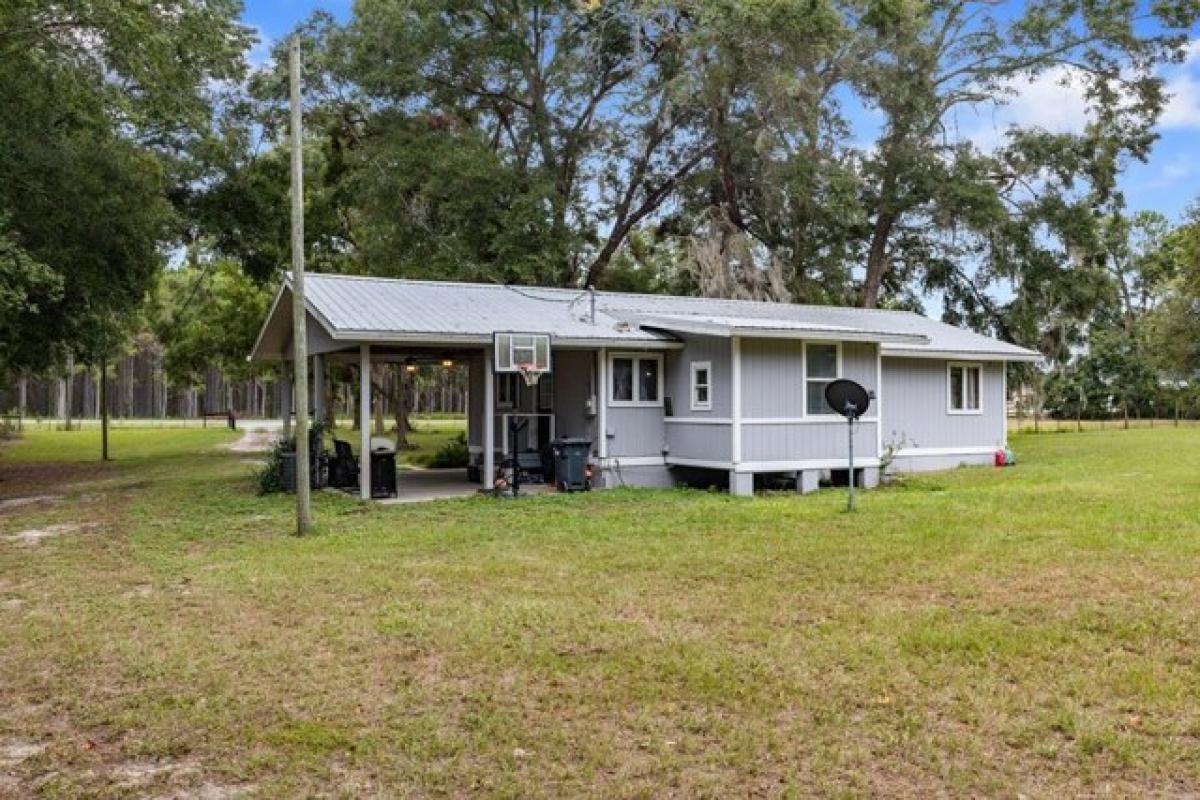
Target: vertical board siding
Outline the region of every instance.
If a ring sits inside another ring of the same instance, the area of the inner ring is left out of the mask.
[[[743,427],[743,462],[769,462],[823,459],[846,459],[848,455],[848,435],[846,422],[810,424],[783,423],[747,425]],[[856,458],[876,458],[876,422],[860,421],[855,427],[854,437]]]
[[[607,413],[607,423],[608,431],[613,434],[608,440],[608,448],[607,453],[609,457],[646,456],[661,456],[666,439],[663,407],[627,407],[609,405]]]
[[[731,424],[699,424],[683,422],[673,422],[666,425],[666,437],[669,450],[668,458],[675,458],[717,461],[729,461],[731,457]]]
[[[745,338],[742,344],[743,415],[745,419],[760,418],[798,418],[804,416],[803,342],[798,340]],[[844,342],[841,348],[841,376],[858,382],[869,391],[878,391],[876,361],[877,345],[870,343]]]
[[[587,403],[591,396],[592,374],[596,358],[595,351],[554,349],[552,363],[554,386],[554,407],[557,436],[587,438],[593,442],[593,450],[596,446],[596,417],[587,415]]]
[[[845,421],[809,417],[806,421],[754,424],[754,419],[779,419],[798,420],[805,417],[804,396],[803,341],[778,339],[745,339],[742,346],[744,423],[742,429],[742,462],[767,462],[846,458],[848,436]],[[841,376],[858,382],[869,391],[879,391],[877,375],[877,347],[874,343],[844,342],[841,346]],[[855,437],[856,455],[866,458],[877,457],[877,424],[874,420],[876,410],[872,409],[856,428]]]
[[[794,340],[744,338],[742,342],[742,411],[744,419],[759,417],[799,417],[803,415],[804,400],[802,362],[802,342]]]
[[[672,398],[674,417],[729,417],[731,412],[731,344],[729,338],[694,335],[679,335],[685,344],[685,349],[667,352],[664,359],[664,385],[665,395]],[[709,362],[711,366],[710,389],[712,408],[708,411],[691,411],[691,366],[692,362]]]
[[[982,413],[975,415],[947,413],[948,380],[946,360],[903,358],[885,356],[883,360],[883,427],[882,436],[885,449],[889,445],[907,448],[992,447],[1003,445],[1005,408],[1003,381],[1004,364],[1000,362],[984,362],[982,373]]]
[[[468,363],[468,442],[470,446],[480,447],[483,440],[484,417],[483,411],[485,388],[484,384],[485,372],[483,355],[472,357]]]

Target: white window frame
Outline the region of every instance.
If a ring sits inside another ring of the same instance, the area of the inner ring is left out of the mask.
[[[520,395],[520,390],[517,379],[518,373],[502,372],[494,374],[495,386],[495,403],[497,409],[511,410],[516,408]]]
[[[627,353],[609,353],[607,361],[608,370],[606,393],[606,403],[612,407],[663,407],[664,381],[663,359],[661,354]],[[615,380],[614,360],[628,359],[634,363],[632,367],[633,373],[632,400],[614,400]],[[657,401],[646,401],[641,399],[640,365],[641,361],[653,361],[657,363]]]
[[[817,340],[807,340],[802,343],[802,388],[801,397],[803,418],[842,418],[837,412],[821,413],[811,413],[808,408],[808,386],[810,378],[808,372],[808,346],[813,345],[833,345],[836,349],[836,365],[835,374],[832,378],[816,377],[812,379],[828,383],[841,378],[843,374],[843,358],[842,345],[841,341]]]
[[[690,365],[690,410],[708,412],[712,410],[713,375],[710,361],[693,361]],[[697,389],[703,385],[706,390],[707,400],[702,402],[697,399]],[[700,384],[697,380],[697,372],[705,370],[707,377],[706,383]]]
[[[983,363],[979,362],[961,362],[953,361],[946,364],[946,407],[948,415],[981,415],[983,411],[984,379]],[[974,369],[978,371],[978,407],[972,408],[954,409],[953,404],[953,382],[952,373],[954,368],[962,368],[963,383],[962,390],[962,396],[965,404],[967,398],[966,383],[967,370]]]

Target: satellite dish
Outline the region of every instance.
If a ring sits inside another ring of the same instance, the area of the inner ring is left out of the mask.
[[[870,403],[870,396],[866,389],[854,381],[847,379],[838,379],[827,384],[824,393],[825,400],[835,412],[844,416],[851,420],[856,420],[866,412]]]

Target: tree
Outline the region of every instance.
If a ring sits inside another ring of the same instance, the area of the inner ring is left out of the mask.
[[[68,350],[90,365],[103,365],[130,329],[131,318],[165,260],[161,248],[177,231],[169,190],[190,145],[209,122],[207,87],[213,82],[238,76],[250,34],[235,20],[240,7],[236,0],[169,0],[152,4],[101,0],[32,1],[7,4],[0,12],[0,213],[11,252],[23,252],[10,263],[41,265],[52,273],[59,288],[36,304],[26,304],[19,334],[8,333],[0,348],[12,366],[41,369]],[[3,292],[14,293],[7,268]]]
[[[1027,3],[1012,22],[1001,23],[985,0],[958,0],[923,5],[897,0],[852,7],[863,43],[857,50],[854,83],[865,99],[885,116],[880,136],[872,153],[864,158],[870,231],[861,304],[874,308],[895,266],[897,239],[915,237],[937,250],[943,232],[958,226],[984,234],[992,227],[1002,187],[970,148],[954,143],[947,133],[954,110],[967,105],[1000,102],[1014,90],[1013,81],[1058,73],[1081,83],[1100,120],[1083,138],[1100,145],[1100,155],[1115,165],[1121,150],[1143,158],[1154,136],[1149,130],[1164,104],[1160,80],[1153,71],[1160,62],[1180,59],[1197,9],[1112,3],[1077,5],[1048,0]],[[1111,175],[1101,177],[1097,194],[1101,200],[1111,192]],[[1017,146],[1016,154],[1029,159],[1034,150]],[[919,228],[929,228],[930,236],[920,237]]]
[[[244,273],[236,262],[220,260],[170,272],[165,275],[158,292],[154,324],[158,337],[165,347],[164,368],[171,380],[190,385],[198,385],[213,366],[235,379],[250,377],[257,368],[246,360],[268,311],[273,293]]]

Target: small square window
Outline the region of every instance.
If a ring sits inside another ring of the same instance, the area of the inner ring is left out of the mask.
[[[702,411],[711,410],[711,362],[691,362],[691,409]]]

